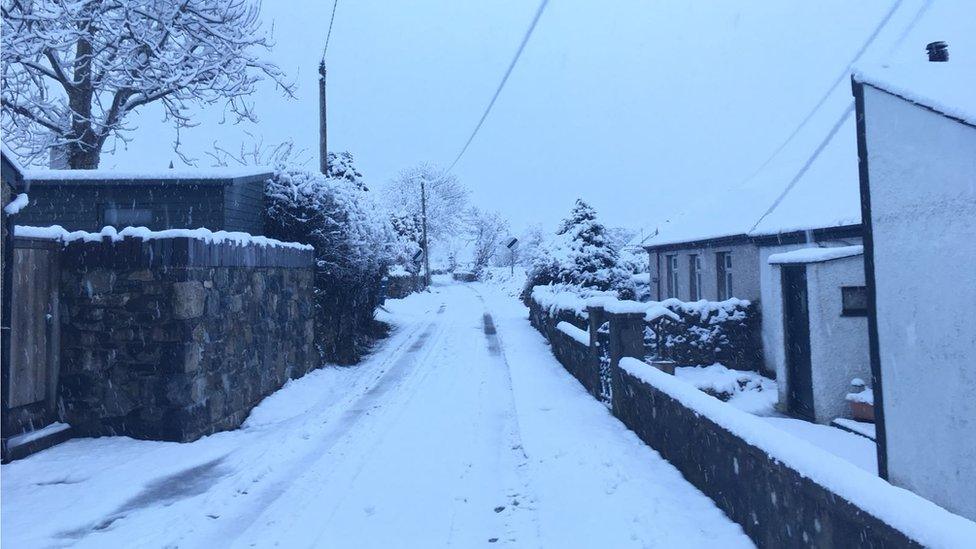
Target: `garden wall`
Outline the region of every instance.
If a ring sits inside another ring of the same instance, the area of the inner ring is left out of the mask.
[[[282,386],[288,379],[302,376],[317,365],[314,341],[312,249],[267,241],[262,244],[182,238],[149,239],[129,238],[69,242],[62,251],[61,296],[61,397],[64,419],[81,435],[123,435],[157,440],[192,441],[204,435],[239,426],[252,408],[264,397]]]
[[[646,317],[656,317],[661,311],[642,312],[650,305],[605,299],[589,303],[590,334],[607,320],[606,346],[609,352],[612,411],[615,416],[679,470],[686,479],[705,493],[761,547],[922,547],[961,547],[976,539],[976,525],[812,445],[747,414],[638,359],[644,349],[640,336]],[[580,341],[559,329],[559,316],[575,315],[581,305],[571,299],[532,294],[543,299],[530,299],[530,321],[549,341],[556,358],[595,396],[589,381],[599,369],[599,356],[594,351],[584,357]]]

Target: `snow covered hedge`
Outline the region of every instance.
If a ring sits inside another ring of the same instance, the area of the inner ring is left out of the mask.
[[[669,360],[685,365],[704,365],[720,363],[731,368],[743,370],[760,370],[762,363],[759,308],[750,301],[733,298],[722,302],[699,301],[686,303],[676,299],[663,300],[659,305],[674,314],[658,315],[649,321],[645,339],[651,358]]]
[[[266,232],[270,237],[309,244],[314,247],[316,260],[315,292],[318,348],[323,358],[341,363],[352,363],[358,360],[374,329],[373,314],[381,299],[382,280],[397,254],[397,238],[386,212],[381,209],[360,179],[348,154],[339,157],[330,153],[333,169],[329,176],[297,169],[279,169],[266,186],[267,212]]]

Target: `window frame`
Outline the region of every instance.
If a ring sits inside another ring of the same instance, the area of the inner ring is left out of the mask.
[[[721,251],[716,253],[717,289],[717,296],[718,302],[733,298],[733,274],[732,251]]]
[[[678,290],[678,284],[679,280],[678,275],[678,254],[665,255],[665,258],[667,263],[666,267],[667,271],[667,290],[668,298],[677,298]]]
[[[703,267],[701,258],[701,254],[697,253],[689,254],[689,301],[698,301],[703,299],[702,282],[702,275]]]
[[[867,317],[869,313],[866,284],[858,286],[841,286],[841,317]],[[849,307],[848,298],[852,292],[858,292],[863,293],[859,300],[863,300],[863,307]]]
[[[151,205],[139,203],[132,204],[132,207],[120,207],[113,203],[101,203],[99,210],[99,215],[103,226],[123,227],[132,226],[134,227],[143,226],[147,227],[153,224],[156,218],[156,211]],[[120,222],[116,219],[115,223],[109,221],[109,211],[114,211],[117,219],[118,213],[130,213],[139,212],[148,214],[148,221],[140,222]]]

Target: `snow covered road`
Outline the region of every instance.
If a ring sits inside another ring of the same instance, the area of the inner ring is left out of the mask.
[[[464,547],[487,546],[550,547],[752,546],[739,527],[592,399],[551,355],[542,337],[529,326],[523,305],[489,286],[448,285],[389,304],[395,331],[365,363],[354,368],[326,368],[291,383],[257,407],[242,429],[183,444],[137,441],[121,437],[75,440],[3,468],[2,545],[13,547],[81,546],[86,547]]]

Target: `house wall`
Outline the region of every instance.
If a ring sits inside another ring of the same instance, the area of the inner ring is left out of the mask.
[[[878,359],[881,371],[888,474],[891,481],[930,499],[952,511],[976,520],[976,368],[974,364],[976,325],[970,318],[976,303],[976,133],[976,129],[866,85],[863,90],[871,227],[873,242],[873,272],[876,301]]]
[[[39,226],[60,225],[69,230],[97,231],[107,224],[102,214],[105,206],[112,205],[136,208],[148,208],[153,210],[153,221],[147,224],[151,230],[204,227],[213,230],[241,231],[256,234],[264,234],[264,185],[262,180],[243,180],[225,184],[218,182],[166,182],[153,184],[135,183],[97,185],[88,183],[80,184],[69,182],[62,184],[40,182],[30,185],[30,205],[23,209],[17,219],[17,224]]]
[[[760,301],[763,321],[761,325],[764,362],[764,369],[767,374],[776,376],[777,380],[785,380],[785,347],[783,317],[783,302],[781,274],[779,267],[768,264],[769,256],[775,254],[813,246],[842,246],[859,245],[863,242],[859,237],[841,240],[832,240],[813,243],[805,243],[771,246],[763,246],[759,248],[760,277],[761,294]],[[780,404],[785,411],[787,385],[785,381],[778,384]],[[863,379],[867,380],[871,377],[868,372]],[[860,275],[863,279],[863,262]]]
[[[686,301],[690,299],[691,283],[689,260],[690,254],[702,254],[702,298],[708,300],[718,300],[717,253],[724,252],[732,252],[733,278],[733,296],[741,299],[756,300],[760,298],[759,250],[755,244],[745,241],[744,243],[711,246],[691,247],[663,251],[653,250],[649,253],[653,288],[652,293],[657,301],[672,297],[667,294],[667,256],[679,255],[678,272],[678,293],[677,298]],[[655,277],[659,279],[658,284],[653,283]]]
[[[809,264],[807,270],[811,349],[812,381],[815,421],[826,424],[838,417],[850,417],[850,409],[845,397],[850,391],[850,381],[856,377],[870,381],[870,363],[868,341],[867,316],[842,316],[842,286],[864,286],[863,256],[855,256],[825,262]]]

